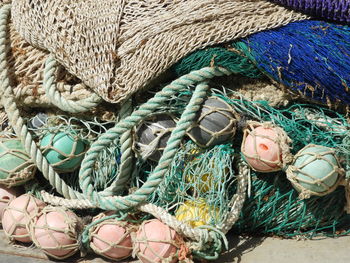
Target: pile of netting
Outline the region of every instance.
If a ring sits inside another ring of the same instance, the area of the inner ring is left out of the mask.
[[[260,32],[234,42],[197,51],[180,60],[167,71],[167,78],[160,80],[147,91],[139,92],[124,102],[119,108],[104,101],[58,64],[54,56],[34,48],[24,42],[9,23],[10,5],[1,7],[0,20],[1,109],[0,114],[0,216],[5,234],[11,242],[32,243],[54,259],[65,259],[80,251],[81,255],[95,253],[111,260],[119,260],[134,256],[145,262],[192,262],[197,259],[215,260],[227,246],[226,234],[230,230],[238,234],[269,235],[309,238],[320,235],[336,237],[349,234],[350,226],[350,147],[349,101],[346,71],[349,59],[338,54],[347,53],[348,44],[340,47],[331,43],[347,42],[348,28],[317,21],[304,21],[293,23],[279,29]],[[311,29],[328,35],[322,41],[309,35],[307,45],[310,50],[302,46],[302,40]],[[303,90],[302,94],[337,108],[333,109],[322,104],[310,104],[291,90]],[[310,53],[308,58],[293,55],[296,48],[297,52]],[[31,39],[45,46],[51,44],[39,39]],[[277,41],[282,35],[287,37],[283,44]],[[90,83],[101,81],[110,81],[106,79],[90,79]],[[120,98],[131,94],[108,94]],[[305,66],[323,70],[306,71]],[[319,54],[319,59],[311,60],[312,54]],[[62,55],[63,49],[51,51]],[[332,50],[324,50],[328,46],[332,46]],[[27,104],[22,98],[29,98]],[[303,66],[302,59],[308,62]]]

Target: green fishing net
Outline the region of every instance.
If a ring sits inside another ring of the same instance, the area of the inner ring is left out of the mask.
[[[233,189],[236,184],[236,177],[233,163],[235,162],[235,153],[231,144],[224,144],[215,146],[208,150],[199,149],[197,145],[191,141],[187,141],[177,152],[166,175],[164,180],[153,194],[149,197],[148,201],[167,210],[171,214],[175,215],[177,219],[187,223],[193,227],[205,225],[219,226],[225,221],[228,210],[230,206],[230,201],[234,193]],[[136,175],[133,181],[135,186],[139,187],[143,184],[149,173],[145,165]]]
[[[292,140],[291,153],[295,154],[306,145],[315,144],[334,148],[338,154],[341,164],[346,170],[349,166],[350,149],[349,144],[349,132],[350,126],[343,114],[312,104],[292,104],[291,106],[277,109],[272,107],[265,101],[247,101],[239,94],[225,88],[221,90],[212,89],[210,96],[217,96],[223,99],[233,107],[241,116],[238,126],[239,130],[231,144],[218,145],[208,149],[202,149],[188,138],[179,149],[165,178],[161,185],[150,197],[148,201],[164,208],[179,219],[190,224],[195,227],[207,224],[218,227],[224,219],[230,206],[230,200],[236,189],[235,172],[239,158],[242,139],[242,130],[249,119],[260,122],[269,121],[285,130],[288,135]],[[300,200],[297,192],[286,178],[284,171],[276,173],[263,174],[252,172],[249,195],[245,203],[239,220],[234,227],[234,231],[240,233],[280,235],[286,237],[301,236],[310,238],[320,234],[324,235],[337,236],[349,233],[350,229],[349,217],[344,211],[346,201],[344,191],[344,187],[340,186],[332,193],[323,197],[313,197],[307,200]],[[170,111],[175,115],[179,115],[187,104],[192,93],[192,88],[190,87],[177,97],[169,100],[167,105],[157,110],[160,112]],[[137,188],[141,186],[154,166],[152,163],[138,162],[139,171],[134,173],[133,186]],[[208,218],[203,213],[209,213]]]
[[[226,68],[237,74],[252,78],[261,78],[263,75],[257,67],[253,64],[251,59],[246,56],[244,50],[248,47],[240,42],[230,44],[225,47],[214,47],[208,48],[201,50],[196,51],[190,54],[184,58],[174,65],[171,69],[177,76],[181,76],[189,73],[194,70],[198,70],[204,67],[214,66]]]

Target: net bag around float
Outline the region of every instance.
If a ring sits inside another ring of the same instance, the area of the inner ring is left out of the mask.
[[[280,170],[285,167],[291,161],[292,157],[290,151],[291,140],[283,129],[269,122],[260,123],[252,121],[248,121],[246,129],[245,127],[244,132],[241,150],[242,154],[247,162],[251,164],[252,169],[261,172],[271,172]]]
[[[335,150],[327,147],[322,147],[311,144],[309,144],[297,153],[294,157],[294,162],[288,167],[286,172],[288,178],[299,192],[301,198],[306,198],[311,195],[322,196],[334,191],[335,189],[343,179],[344,174],[344,170],[340,165],[338,159],[335,154]],[[320,176],[317,174],[323,174]]]
[[[75,254],[79,250],[78,237],[78,233],[80,232],[81,224],[80,220],[74,213],[63,207],[52,207],[48,206],[43,209],[35,216],[32,217],[29,223],[29,229],[32,240],[35,246],[43,250],[48,255],[53,258],[61,260],[69,257]],[[61,221],[57,220],[64,219]]]
[[[102,213],[94,217],[90,226],[86,227],[84,231],[88,231],[88,245],[95,253],[111,260],[121,260],[130,257],[133,249],[132,245],[132,241],[135,237],[135,233],[137,230],[137,226],[127,221],[118,219],[111,214],[113,213]],[[114,234],[112,237],[110,234],[112,230]]]
[[[237,122],[239,121],[239,117],[233,109],[224,101],[219,100],[214,97],[209,97],[203,104],[200,110],[197,114],[196,119],[188,130],[188,136],[193,140],[200,146],[205,148],[211,146],[225,142],[230,140],[234,136],[236,128]]]
[[[2,137],[0,139],[0,184],[11,187],[23,184],[28,181],[32,179],[35,175],[36,167],[33,163],[30,157],[25,150],[20,139],[11,137],[10,138]]]

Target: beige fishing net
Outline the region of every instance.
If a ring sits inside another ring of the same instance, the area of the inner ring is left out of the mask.
[[[46,1],[36,0],[12,0],[12,18],[16,29],[22,37],[33,45],[52,52],[61,64],[72,74],[76,76],[93,89],[106,100],[112,102],[121,102],[153,80],[179,59],[194,50],[248,35],[259,31],[284,25],[290,22],[306,18],[305,16],[277,5],[259,0],[141,0],[107,0],[103,1],[87,0],[50,0]]]

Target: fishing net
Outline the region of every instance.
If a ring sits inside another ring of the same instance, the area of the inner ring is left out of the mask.
[[[34,46],[50,51],[68,71],[79,78],[107,101],[119,102],[124,100],[153,80],[178,60],[194,50],[248,35],[255,32],[284,25],[290,22],[307,18],[305,16],[268,2],[256,0],[237,0],[233,1],[223,0],[218,1],[214,0],[199,1],[195,0],[180,1],[157,1],[111,0],[99,2],[93,0],[72,2],[62,1],[43,1],[13,0],[12,5],[12,18],[16,29],[22,37]]]
[[[344,172],[339,163],[335,154],[335,150],[327,147],[322,147],[311,144],[309,144],[300,151],[294,156],[294,163],[287,168],[287,177],[298,191],[301,192],[300,197],[303,198],[308,198],[313,195],[323,196],[333,191],[339,184],[342,179],[342,176]],[[322,176],[318,175],[317,168],[323,170],[324,175]]]
[[[244,130],[243,139],[241,149],[242,154],[247,162],[249,163],[253,170],[261,172],[270,172],[282,169],[291,161],[292,157],[290,153],[289,145],[291,141],[290,139],[283,129],[279,128],[268,122],[261,123],[250,121]],[[270,153],[265,155],[264,152]]]
[[[7,56],[9,64],[11,68],[11,80],[14,87],[14,93],[16,98],[16,102],[21,106],[42,107],[49,107],[52,105],[49,99],[45,94],[45,90],[42,85],[45,62],[48,57],[48,53],[34,47],[29,44],[15,31],[12,23],[9,23],[9,35],[10,51]],[[92,94],[87,87],[81,84],[81,81],[66,71],[63,67],[59,67],[57,71],[57,90],[60,91],[65,98],[73,100],[76,100],[87,97]]]
[[[340,234],[342,225],[346,216],[343,210],[346,203],[342,187],[326,197],[302,201],[298,199],[298,193],[287,180],[285,174],[262,177],[264,175],[253,176],[250,201],[245,203],[239,225],[240,232],[259,232],[262,228],[264,232],[291,236],[300,234],[304,231],[312,236],[324,231],[334,235]],[[234,178],[234,172],[224,167],[233,167],[233,148],[240,149],[241,137],[234,139],[233,147],[228,145],[225,153],[232,152],[227,159],[217,149],[224,149],[221,145],[205,151],[192,143],[185,144],[177,154],[167,175],[161,185],[153,195],[150,201],[175,213],[179,204],[186,204],[187,210],[195,200],[198,204],[197,208],[193,208],[192,214],[194,223],[198,218],[194,214],[201,214],[201,218],[206,218],[201,213],[207,209],[199,210],[203,203],[217,202],[219,209],[227,207],[230,190],[235,183],[226,180]],[[314,105],[300,104],[295,104],[287,108],[275,109],[263,101],[253,102],[245,100],[237,93],[226,90],[227,94],[223,95],[217,91],[216,95],[226,100],[239,113],[247,119],[262,122],[269,121],[282,128],[291,139],[291,151],[294,155],[305,146],[311,144],[322,145],[334,149],[340,157],[342,166],[346,168],[349,156],[348,143],[349,125],[346,118],[341,114],[331,110]],[[178,105],[180,109],[179,101],[185,104],[191,93],[190,89],[177,98]],[[291,207],[296,207],[295,215],[288,212]],[[209,209],[215,214],[219,213],[215,206]],[[337,209],[332,210],[333,204],[337,199]],[[284,217],[284,221],[275,218],[280,214]],[[221,197],[210,196],[209,192],[216,193]],[[246,214],[246,206],[251,209],[251,214]],[[323,213],[323,207],[330,207],[328,211]],[[275,215],[271,216],[273,210],[278,210]],[[310,218],[314,213],[318,213],[317,217]],[[282,193],[277,189],[283,185]],[[253,227],[255,223],[247,222],[258,222],[257,227]],[[263,211],[270,206],[272,210]],[[221,218],[215,215],[211,218]],[[227,189],[222,192],[218,189]],[[341,222],[336,221],[339,217]],[[229,160],[225,165],[225,160]]]
[[[291,237],[301,235],[308,237],[324,234],[335,236],[347,234],[349,229],[348,218],[344,211],[346,201],[343,188],[339,187],[336,191],[324,197],[313,197],[307,200],[298,199],[298,192],[292,188],[290,183],[286,179],[284,174],[279,174],[268,176],[253,172],[251,193],[243,208],[241,216],[234,229],[240,232],[274,234]],[[349,136],[349,125],[345,117],[336,112],[313,105],[305,105],[295,104],[288,108],[279,110],[274,109],[263,102],[252,102],[241,100],[231,100],[237,112],[244,112],[249,114],[251,118],[261,121],[270,121],[284,129],[292,141],[291,153],[295,154],[306,145],[312,143],[329,147],[336,150],[340,156],[349,156],[349,152],[343,140]]]
[[[149,198],[149,202],[165,209],[170,213],[176,216],[176,218],[183,222],[189,223],[192,227],[204,225],[221,226],[226,219],[227,214],[234,191],[229,190],[236,182],[235,172],[233,167],[234,157],[234,151],[231,145],[226,145],[214,146],[211,150],[205,151],[190,140],[180,148],[173,160],[164,180],[153,194]],[[147,163],[140,166],[140,173],[135,173],[136,177],[133,186],[140,187],[144,182],[150,172],[147,168]],[[140,176],[145,169],[147,172]]]
[[[247,77],[254,78],[261,78],[262,74],[260,71],[249,58],[245,55],[243,50],[244,46],[239,42],[228,45],[224,47],[213,47],[200,50],[194,52],[185,57],[178,62],[172,66],[171,70],[175,72],[177,76],[181,76],[189,73],[194,70],[198,70],[204,67],[211,66],[215,66],[227,68],[233,72]]]
[[[182,146],[178,152],[163,182],[153,194],[149,201],[163,208],[194,227],[209,224],[218,227],[223,220],[230,198],[235,189],[234,152],[239,152],[242,140],[243,134],[238,134],[232,145],[222,145],[216,146],[209,150],[202,149],[190,141]],[[250,196],[243,208],[240,219],[234,229],[241,233],[258,233],[282,235],[286,237],[299,236],[311,237],[322,234],[336,236],[348,233],[349,224],[346,224],[348,217],[343,210],[346,203],[344,189],[340,186],[333,192],[324,197],[313,197],[307,200],[300,200],[298,191],[294,189],[284,173],[275,173],[268,175],[253,173]],[[219,91],[214,91],[215,95],[222,98],[247,120],[252,120],[262,122],[268,121],[284,130],[291,139],[291,153],[295,154],[308,144],[315,144],[330,147],[336,151],[342,166],[348,165],[349,151],[347,142],[349,134],[349,124],[343,114],[311,104],[295,104],[286,108],[277,109],[270,106],[264,101],[252,102],[244,99],[237,93],[227,89],[224,94]],[[152,169],[148,164],[141,163],[140,170],[135,175],[144,174],[140,171],[149,171],[144,175],[137,177],[136,188],[141,186]],[[178,96],[176,108],[184,108],[191,94],[190,89]],[[171,100],[168,108],[174,107]]]
[[[163,224],[157,220],[149,220],[142,223],[134,240],[134,249],[133,253],[136,254],[139,259],[144,262],[156,263],[159,262],[177,262],[179,258],[179,260],[184,260],[184,258],[181,258],[181,250],[184,246],[184,241],[174,230]],[[153,233],[152,228],[154,224],[160,228],[156,235]]]
[[[176,125],[174,118],[170,115],[166,114],[156,114],[146,119],[139,125],[134,133],[134,142],[134,150],[140,155],[143,160],[149,159],[151,160],[158,161],[164,150],[164,149],[172,131]]]
[[[246,44],[250,54],[256,61],[256,65],[273,79],[295,90],[302,95],[327,104],[336,106],[340,104],[350,105],[348,68],[350,64],[348,54],[350,50],[349,40],[350,36],[350,29],[348,25],[339,25],[321,21],[299,21],[285,26],[278,29],[253,34],[242,41]]]
[[[114,125],[114,121],[105,121],[96,117],[90,118],[80,118],[63,115],[58,115],[50,113],[46,118],[44,125],[39,127],[29,128],[35,141],[42,144],[44,138],[49,139],[49,143],[41,148],[42,153],[48,160],[53,162],[52,167],[60,167],[55,170],[59,173],[61,178],[75,189],[81,192],[79,185],[79,179],[78,175],[80,163],[84,155],[90,144]],[[120,163],[119,143],[114,146],[112,145],[104,150],[96,164],[96,173],[94,173],[94,186],[99,189],[105,189],[117,176],[116,172]],[[71,166],[73,163],[73,169],[62,169],[62,163]],[[32,123],[38,115],[27,119],[27,123]],[[50,150],[54,152],[53,156],[48,156],[46,153]],[[56,139],[56,148],[51,145],[55,137]],[[62,146],[64,146],[63,150],[67,150],[67,143],[69,152],[62,152]],[[78,145],[80,153],[76,154]],[[34,191],[43,190],[39,188]],[[58,140],[63,138],[63,141]]]
[[[39,213],[41,209],[45,206],[45,203],[37,199],[33,196],[29,194],[25,194],[11,201],[8,206],[5,207],[2,217],[2,224],[4,232],[7,238],[11,241],[17,240],[24,242],[31,242],[31,236],[28,230],[28,224],[32,217]]]
[[[336,237],[349,234],[349,220],[350,216],[345,213],[344,208],[346,201],[343,187],[338,187],[334,192],[322,197],[311,197],[310,199],[302,200],[298,198],[299,193],[294,189],[292,189],[289,182],[282,173],[275,174],[267,176],[256,173],[252,173],[251,193],[246,202],[242,210],[240,218],[233,228],[234,233],[260,235],[275,235],[289,238],[293,237],[306,238],[313,238],[319,236],[325,236]]]
[[[271,30],[259,32],[237,41],[222,47],[213,47],[196,51],[181,60],[173,66],[173,71],[186,74],[191,68],[196,69],[202,66],[222,66],[230,69],[234,72],[251,77],[257,77],[265,74],[277,82],[279,86],[284,85],[291,88],[301,96],[309,98],[337,107],[342,104],[349,105],[349,94],[347,69],[349,48],[348,39],[350,28],[346,25],[338,25],[321,21],[304,21],[291,23],[286,26]],[[260,68],[260,72],[255,67]],[[248,68],[252,69],[246,72]]]

